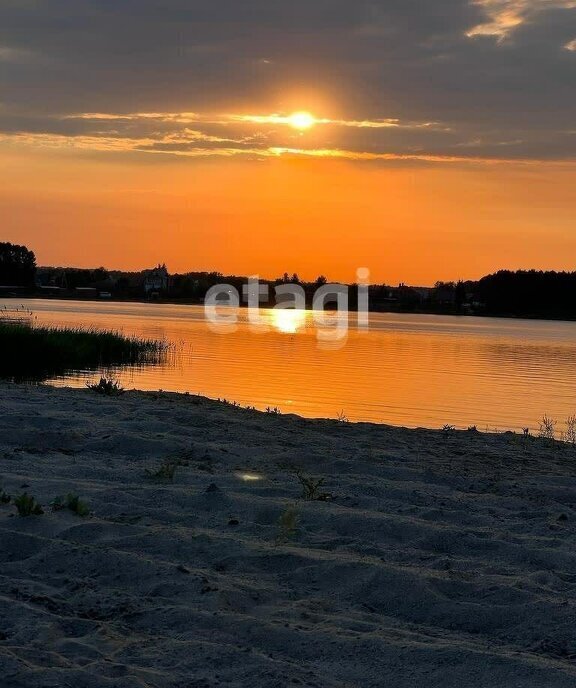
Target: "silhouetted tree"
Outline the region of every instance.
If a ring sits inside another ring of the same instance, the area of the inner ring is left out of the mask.
[[[453,282],[447,282],[437,281],[431,294],[431,301],[435,306],[452,307],[456,304],[456,284]]]
[[[104,267],[93,269],[71,269],[67,271],[67,281],[69,288],[73,289],[77,288],[94,287],[107,283],[110,277],[108,272]]]
[[[0,285],[15,286],[30,286],[34,284],[36,269],[36,261],[35,254],[26,247],[20,245],[16,245],[3,241],[0,245]]]
[[[466,284],[462,281],[458,281],[455,287],[455,306],[457,311],[460,312],[462,309],[466,301]]]

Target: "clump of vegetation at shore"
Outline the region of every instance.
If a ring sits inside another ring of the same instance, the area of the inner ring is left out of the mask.
[[[546,415],[544,415],[540,423],[539,428],[539,438],[553,442],[556,434],[556,421],[552,419]]]
[[[144,340],[124,335],[118,332],[92,329],[37,326],[27,322],[0,321],[0,378],[16,382],[33,381],[41,381],[73,371],[97,370],[98,368],[122,365],[143,365],[159,362],[165,355],[168,347],[164,342],[153,340]]]
[[[30,495],[24,493],[14,499],[13,502],[17,510],[20,517],[24,517],[35,516],[44,514],[44,511],[40,504]]]
[[[65,496],[59,496],[54,499],[51,505],[53,511],[57,511],[68,510],[76,514],[81,517],[85,517],[89,515],[90,511],[87,505],[80,499],[78,495],[70,493]]]
[[[99,394],[107,396],[121,396],[125,391],[118,381],[112,378],[101,377],[99,383],[87,384],[87,388]]]
[[[566,426],[565,441],[570,444],[576,445],[576,416],[572,415],[566,420]]]

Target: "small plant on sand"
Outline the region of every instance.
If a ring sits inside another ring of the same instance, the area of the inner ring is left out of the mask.
[[[530,442],[532,437],[531,435],[530,428],[526,427],[522,429],[522,444],[524,451],[526,451],[529,443]]]
[[[576,445],[576,416],[572,415],[566,420],[566,424],[565,441],[573,445]]]
[[[229,405],[233,407],[240,408],[241,406],[239,402],[233,400],[231,401],[225,398],[218,398],[217,401],[225,405]]]
[[[180,461],[176,459],[165,459],[159,467],[155,470],[146,469],[146,473],[150,479],[166,482],[173,482],[176,470],[176,468],[180,465]]]
[[[11,500],[11,496],[2,488],[0,486],[0,504],[9,504]]]
[[[350,421],[349,420],[344,411],[345,410],[341,410],[337,415],[336,418],[338,422],[343,423],[347,423]]]
[[[42,515],[44,512],[40,504],[31,496],[26,493],[14,498],[13,502],[17,509],[19,516],[24,517],[39,515]]]
[[[267,407],[266,409],[266,413],[269,414],[276,415],[280,415],[281,413],[280,409],[277,407]]]
[[[449,434],[453,433],[456,429],[456,426],[447,424],[443,426],[441,430],[444,434]]]
[[[87,388],[99,394],[107,396],[119,396],[124,394],[125,390],[118,381],[112,378],[101,377],[99,383],[87,384]]]
[[[79,496],[72,493],[70,493],[65,496],[59,496],[54,499],[51,504],[53,511],[69,510],[81,517],[85,517],[89,515],[90,512],[88,506],[80,500]]]
[[[295,469],[294,474],[299,481],[302,487],[302,498],[307,501],[330,501],[334,498],[332,494],[328,493],[320,492],[320,489],[325,482],[325,478],[312,478],[314,477],[304,475],[300,469]]]
[[[539,428],[539,438],[550,441],[554,441],[556,432],[556,421],[552,419],[546,415],[544,415],[540,423]]]
[[[276,545],[284,544],[295,536],[297,529],[299,517],[297,509],[293,506],[289,506],[281,514],[278,521],[278,531],[276,537]]]

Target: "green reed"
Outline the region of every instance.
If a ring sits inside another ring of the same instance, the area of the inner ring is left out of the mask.
[[[74,328],[39,326],[26,322],[0,321],[0,378],[15,381],[40,381],[71,372],[94,370],[105,367],[129,365],[145,365],[160,362],[165,357],[168,347],[165,342],[128,336],[116,331],[104,331],[93,328]]]

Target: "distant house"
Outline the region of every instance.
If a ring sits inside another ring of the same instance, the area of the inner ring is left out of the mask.
[[[96,298],[98,295],[98,290],[93,287],[76,287],[74,290],[74,294],[79,297],[84,298]]]
[[[39,292],[52,295],[59,295],[66,291],[65,289],[59,286],[49,285],[40,285],[36,287]]]
[[[15,285],[0,285],[0,295],[16,296],[17,293],[26,291],[26,287]]]
[[[422,302],[427,302],[430,300],[433,289],[430,287],[422,287],[414,286],[416,287],[411,287],[413,291],[417,293],[420,298]]]
[[[446,283],[438,283],[432,292],[431,295],[432,302],[437,305],[446,306],[454,306],[456,302],[456,289],[454,284]]]
[[[168,290],[170,277],[167,268],[165,264],[160,265],[150,270],[145,271],[144,276],[144,291],[147,296],[156,296]]]

